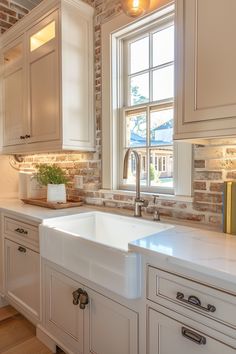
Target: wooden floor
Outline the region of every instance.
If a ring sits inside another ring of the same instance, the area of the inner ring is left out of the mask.
[[[36,338],[36,330],[34,326],[27,320],[15,310],[11,306],[7,306],[0,309],[0,353],[5,354],[51,354],[52,352],[42,343]]]

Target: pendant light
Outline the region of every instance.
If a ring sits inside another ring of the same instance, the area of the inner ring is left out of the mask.
[[[149,8],[150,4],[150,0],[121,0],[122,8],[126,15],[127,15],[130,17],[137,17],[144,14]]]

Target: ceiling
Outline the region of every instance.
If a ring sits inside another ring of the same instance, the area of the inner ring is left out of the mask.
[[[43,0],[14,0],[14,2],[30,10],[32,9],[42,1]]]

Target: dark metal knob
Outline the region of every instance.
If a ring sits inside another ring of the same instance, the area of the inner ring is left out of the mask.
[[[25,136],[20,136],[20,139],[23,140],[25,139]]]
[[[72,293],[73,297],[73,304],[75,305],[79,305],[80,309],[84,310],[86,305],[88,304],[89,300],[87,292],[80,288],[78,289]]]
[[[27,139],[31,137],[30,135],[26,134],[25,137]]]
[[[26,253],[26,248],[25,247],[19,246],[18,249],[18,251],[22,253]]]
[[[80,289],[77,290],[72,293],[73,297],[73,303],[74,305],[78,305],[79,303],[80,296],[82,292],[82,289],[78,288]]]
[[[80,303],[79,305],[80,309],[84,310],[89,301],[88,295],[86,291],[85,291],[81,294],[80,299]]]

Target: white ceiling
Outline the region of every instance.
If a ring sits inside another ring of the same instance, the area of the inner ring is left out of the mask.
[[[30,10],[32,9],[42,1],[43,0],[12,0],[16,3]]]

